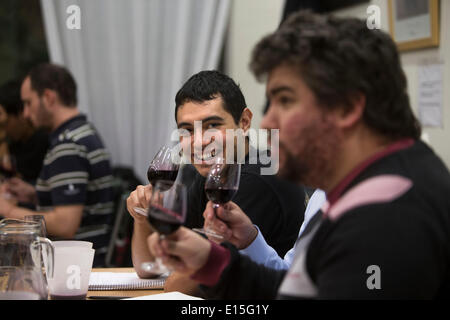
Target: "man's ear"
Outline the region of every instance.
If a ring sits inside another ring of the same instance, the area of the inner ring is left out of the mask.
[[[349,106],[340,108],[336,110],[337,116],[337,123],[340,127],[344,129],[352,127],[362,120],[364,111],[366,106],[366,96],[360,93],[356,95],[351,99],[351,103]]]
[[[51,107],[52,107],[57,103],[58,99],[57,93],[53,90],[49,89],[44,89],[43,93],[42,94],[42,98],[45,103],[46,106]]]
[[[251,126],[251,122],[253,114],[252,113],[249,108],[245,108],[242,113],[241,116],[239,124],[239,126],[245,133]]]

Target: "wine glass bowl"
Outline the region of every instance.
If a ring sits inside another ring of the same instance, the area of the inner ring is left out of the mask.
[[[162,146],[153,159],[147,171],[147,177],[149,181],[152,185],[154,187],[157,182],[162,182],[160,188],[163,192],[168,190],[172,186],[175,181],[177,177],[179,168],[179,164],[175,163],[172,158],[172,149],[167,146]]]
[[[170,189],[166,189],[167,185],[163,182],[159,181],[155,184],[152,194],[147,213],[147,218],[152,228],[160,234],[160,241],[174,232],[185,222],[187,207],[187,195],[186,188],[183,184],[175,183]],[[169,271],[162,263],[160,259],[156,258],[154,262],[146,262],[141,265],[142,269],[153,274],[163,274]]]
[[[239,163],[233,163],[229,164],[225,163],[224,158],[218,157],[215,164],[211,167],[205,182],[205,192],[207,197],[213,204],[213,208],[215,215],[217,208],[232,200],[239,187],[240,179],[241,167]],[[224,238],[215,232],[210,228],[194,228],[193,230],[201,233],[219,238]]]
[[[147,176],[148,180],[152,186],[154,188],[157,183],[159,183],[159,187],[158,189],[162,192],[169,190],[177,179],[180,164],[173,161],[172,154],[172,148],[166,146],[162,146],[159,150],[151,162],[148,168],[147,172]],[[134,207],[134,211],[140,215],[147,216],[147,209],[138,207]]]
[[[157,182],[153,190],[147,213],[148,220],[151,226],[162,235],[168,235],[174,232],[184,223],[186,215],[187,200],[186,187],[181,184],[174,184],[169,190],[165,190],[166,187],[165,182]]]

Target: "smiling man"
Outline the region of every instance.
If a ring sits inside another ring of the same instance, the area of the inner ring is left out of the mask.
[[[175,114],[178,127],[192,133],[189,138],[182,138],[181,144],[191,143],[191,159],[199,174],[194,181],[189,191],[189,211],[185,226],[192,228],[204,225],[203,212],[206,206],[207,200],[204,190],[205,179],[212,164],[209,160],[210,154],[204,150],[211,144],[217,144],[217,139],[223,138],[217,151],[224,157],[231,152],[227,148],[234,148],[233,153],[236,157],[230,161],[236,161],[239,154],[236,136],[227,135],[227,131],[234,131],[247,132],[251,125],[252,113],[247,107],[244,97],[238,85],[229,77],[216,71],[203,71],[190,78],[178,92],[175,99],[176,105]],[[241,180],[239,189],[233,200],[248,209],[247,214],[260,229],[262,233],[268,235],[268,240],[282,257],[289,248],[285,245],[295,242],[294,231],[299,229],[303,216],[295,217],[295,208],[299,208],[300,212],[304,212],[304,189],[270,175],[261,175],[261,163],[252,164],[250,155],[258,152],[250,152],[249,141],[246,137],[243,147],[245,162],[242,166]],[[202,123],[201,132],[195,126],[196,122]],[[208,129],[212,135],[205,134]],[[217,134],[211,137],[215,130]]]
[[[232,147],[236,149],[236,136],[226,136],[226,130],[241,130],[245,133],[251,126],[252,113],[247,107],[244,97],[239,87],[231,78],[217,71],[202,71],[192,76],[182,87],[178,92],[175,99],[176,104],[175,115],[178,128],[190,133],[189,137],[181,137],[181,145],[190,145],[190,158],[197,172],[188,190],[188,210],[185,226],[189,228],[202,228],[204,223],[203,213],[208,201],[204,190],[205,180],[211,166],[210,153],[206,151],[208,147],[222,137],[223,150],[218,152],[227,155],[227,148]],[[269,244],[282,256],[292,247],[297,237],[302,221],[303,213],[305,209],[305,193],[303,187],[280,179],[273,175],[261,175],[261,169],[263,165],[257,161],[252,162],[249,156],[258,152],[250,152],[251,146],[246,138],[242,152],[246,162],[242,165],[239,189],[232,200],[244,209],[248,216],[260,230]],[[146,277],[145,272],[140,268],[141,263],[153,259],[148,250],[146,240],[151,231],[148,223],[145,218],[134,212],[133,207],[148,207],[151,191],[151,185],[138,187],[128,198],[127,205],[130,214],[134,217],[135,223],[132,246],[133,250],[132,254],[134,267],[141,276]],[[205,134],[207,130],[218,133],[213,139],[211,135]],[[240,154],[235,150],[234,155]]]
[[[244,148],[238,152],[237,147],[238,136],[234,135],[230,137],[229,133],[235,131],[243,133],[247,132],[251,125],[252,113],[246,106],[244,98],[237,85],[231,83],[227,86],[221,84],[218,77],[223,77],[222,83],[232,80],[214,71],[205,71],[191,78],[179,92],[176,97],[176,108],[175,112],[178,129],[184,130],[189,136],[181,136],[181,144],[184,150],[190,150],[190,160],[201,176],[206,176],[216,157],[221,156],[225,157],[230,152],[236,156],[243,153],[245,157],[249,152],[249,141],[245,138]],[[201,93],[201,87],[193,87],[200,85],[202,80],[206,81],[209,77],[218,83],[208,83],[209,87],[202,88],[206,91]],[[227,146],[232,148],[235,150],[227,150]],[[236,158],[228,160],[235,161]],[[223,94],[219,93],[222,89]]]

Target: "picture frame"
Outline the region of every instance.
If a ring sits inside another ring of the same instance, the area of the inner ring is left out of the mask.
[[[398,47],[399,51],[405,51],[439,46],[439,0],[388,0],[389,22],[389,30],[391,35]]]

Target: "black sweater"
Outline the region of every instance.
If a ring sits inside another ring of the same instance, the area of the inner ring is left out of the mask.
[[[246,257],[239,255],[238,251],[229,244],[223,244],[231,250],[231,262],[223,272],[219,283],[213,287],[203,287],[205,297],[211,298],[230,299],[317,298],[322,299],[425,299],[448,298],[450,286],[450,176],[447,168],[428,146],[421,142],[415,142],[413,146],[391,154],[372,163],[351,182],[344,191],[341,198],[354,187],[375,177],[390,176],[400,177],[412,183],[405,191],[389,201],[382,201],[365,204],[350,208],[337,218],[326,217],[319,219],[318,228],[307,248],[296,253],[296,257],[288,273],[272,270],[256,264]],[[301,264],[301,255],[305,260]],[[373,266],[379,270],[374,272]],[[373,288],[375,282],[378,287]]]

